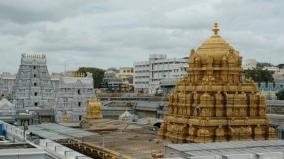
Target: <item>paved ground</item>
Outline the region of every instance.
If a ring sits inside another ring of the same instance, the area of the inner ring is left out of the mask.
[[[166,144],[166,141],[162,141],[158,136],[156,131],[153,131],[151,127],[144,126],[133,124],[129,124],[117,122],[116,121],[112,122],[107,121],[106,124],[110,124],[107,126],[111,126],[111,123],[115,123],[115,126],[118,126],[118,129],[110,131],[99,131],[100,136],[85,137],[82,140],[87,143],[92,144],[99,145],[112,150],[132,157],[136,159],[148,159],[152,158],[150,153],[154,150],[160,150],[164,151],[164,144]]]

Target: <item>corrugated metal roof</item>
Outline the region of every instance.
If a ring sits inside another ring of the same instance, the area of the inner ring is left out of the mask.
[[[216,156],[214,155],[220,156],[224,155],[247,154],[267,153],[276,152],[284,152],[284,140],[266,140],[262,141],[238,141],[226,142],[206,143],[202,143],[180,144],[170,144],[166,146],[170,148],[180,152],[189,156]]]
[[[96,135],[99,135],[96,133],[90,132],[83,130],[66,127],[65,126],[53,123],[46,123],[48,124],[32,125],[29,126],[27,131],[31,132],[43,138],[48,139],[54,140],[72,138],[78,138]]]
[[[137,101],[137,103],[135,107],[135,109],[140,110],[141,110],[156,111],[158,107],[159,107],[161,103],[159,102],[149,102],[141,101]]]

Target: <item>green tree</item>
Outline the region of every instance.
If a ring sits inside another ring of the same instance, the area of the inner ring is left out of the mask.
[[[278,92],[276,94],[278,100],[284,100],[284,89],[283,89]]]
[[[284,64],[280,64],[279,63],[278,68],[284,68]]]
[[[270,67],[275,66],[273,64],[265,62],[258,62],[256,66],[257,68],[261,68],[261,69],[265,67]]]
[[[274,77],[273,79],[272,73],[267,70],[263,70],[259,68],[255,68],[257,69],[247,70],[245,70],[244,73],[246,78],[247,78],[251,77],[254,81],[258,83],[262,82],[266,82],[266,83],[270,82],[274,82]]]
[[[81,72],[83,72],[86,76],[87,71],[88,72],[92,73],[94,84],[94,88],[99,88],[102,82],[104,75],[105,70],[99,68],[91,67],[81,67],[76,71]]]

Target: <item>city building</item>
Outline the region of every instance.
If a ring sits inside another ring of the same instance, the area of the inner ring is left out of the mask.
[[[160,88],[161,86],[161,81],[169,79],[177,79],[183,77],[185,77],[187,74],[186,68],[188,67],[187,60],[186,58],[169,58],[168,59],[166,55],[156,54],[151,54],[148,61],[143,61],[135,62],[134,65],[134,77],[133,81],[134,85],[134,91],[138,93],[140,92],[145,93],[152,94],[156,94]]]
[[[133,77],[133,67],[120,67],[119,70],[118,77],[120,78],[125,82],[131,83],[132,85]]]
[[[12,73],[4,72],[0,75],[0,92],[1,96],[4,96],[8,98],[11,96],[13,87],[15,83],[16,79],[16,75],[10,74]]]
[[[284,69],[283,68],[279,68],[278,70],[273,73],[273,77],[275,82],[280,82],[284,83]]]
[[[267,66],[263,67],[263,70],[266,70],[272,73],[273,74],[280,72],[280,69],[278,67],[274,66]]]
[[[105,71],[103,80],[102,85],[103,88],[105,88],[105,91],[110,92],[128,92],[132,90],[132,89],[133,69],[129,67],[122,67],[124,68],[120,68],[119,70],[115,68],[110,68]]]
[[[81,73],[76,73],[71,76],[63,76],[59,77],[59,80],[58,89],[56,89],[56,102],[54,110],[55,110],[55,118],[56,122],[61,123],[76,123],[80,122],[85,114],[88,99],[93,98],[95,98],[95,95],[93,85],[93,78],[91,73],[87,73],[87,76]]]
[[[14,105],[15,103],[16,111],[19,113],[23,112],[32,111],[38,115],[41,121],[53,121],[53,108],[55,100],[55,95],[54,88],[52,84],[50,75],[49,75],[46,63],[46,56],[42,54],[32,53],[23,53],[21,59],[21,63],[17,72],[15,84],[13,88],[12,97]]]
[[[271,125],[271,121],[266,115],[266,101],[264,96],[260,94],[258,89],[254,82],[250,79],[243,79],[243,70],[241,66],[242,58],[239,53],[218,34],[219,30],[217,22],[212,29],[214,34],[197,49],[191,51],[189,59],[189,67],[188,71],[190,75],[179,82],[173,92],[169,97],[168,112],[164,118],[164,122],[161,126],[159,133],[161,137],[168,139],[174,142],[187,142],[202,143],[227,141],[248,140],[269,140],[277,138],[276,130]]]
[[[255,69],[257,65],[257,61],[254,59],[248,59],[244,60],[243,66],[242,66],[244,70],[251,69]]]

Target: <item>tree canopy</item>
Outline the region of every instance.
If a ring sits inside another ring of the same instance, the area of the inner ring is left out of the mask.
[[[247,78],[251,77],[254,81],[258,83],[263,82],[274,82],[274,77],[273,79],[272,73],[267,70],[263,70],[259,68],[255,68],[257,69],[247,70],[245,70],[244,73],[245,77]]]
[[[284,68],[284,64],[280,64],[279,63],[278,68]]]
[[[102,82],[104,75],[105,70],[99,68],[91,67],[80,67],[78,70],[78,72],[82,72],[86,74],[88,72],[92,73],[93,76],[94,88],[99,88]]]
[[[278,92],[276,94],[278,100],[284,100],[284,89],[283,89]]]
[[[265,62],[258,62],[256,66],[257,68],[261,68],[261,69],[265,67],[270,67],[275,66],[273,64]]]

